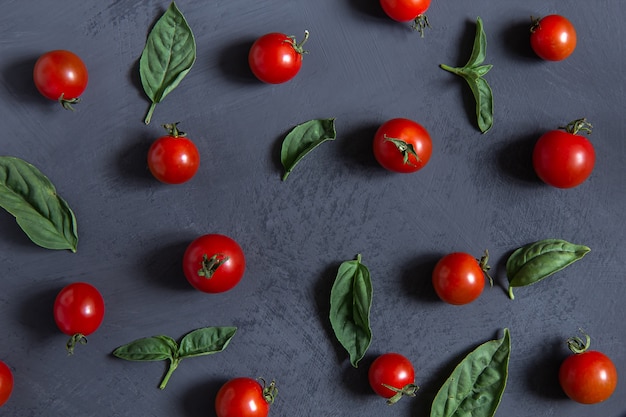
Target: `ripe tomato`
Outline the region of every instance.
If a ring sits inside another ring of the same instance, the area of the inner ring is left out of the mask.
[[[388,16],[392,19],[401,22],[413,21],[413,28],[419,31],[422,36],[425,28],[430,26],[428,20],[424,14],[430,6],[431,0],[380,0],[381,7]]]
[[[75,54],[66,50],[54,50],[41,55],[36,62],[34,67],[33,76],[36,87],[43,96],[50,99],[59,101],[66,109],[73,110],[72,105],[79,101],[79,97],[84,91],[88,82],[88,72],[86,67],[82,60]]]
[[[375,134],[373,144],[373,150],[376,160],[385,168],[391,171],[402,173],[410,173],[418,171],[428,163],[432,152],[432,142],[429,134],[425,128],[419,124],[411,120],[403,118],[396,118],[387,121],[381,125]]]
[[[447,255],[440,259],[433,270],[432,277],[433,286],[438,296],[444,301],[450,304],[457,305],[467,304],[478,298],[482,292],[484,287],[485,275],[491,280],[487,273],[489,266],[487,265],[488,257],[488,252],[479,261],[469,254],[462,252],[455,252]]]
[[[200,237],[191,242],[184,253],[183,262],[183,270],[186,278],[193,287],[200,291],[208,293],[218,293],[227,291],[236,286],[243,276],[245,269],[245,259],[243,251],[237,242],[228,236],[217,234],[207,234]]]
[[[13,375],[10,369],[4,362],[0,361],[0,407],[5,404],[8,400],[11,394],[13,389],[14,383]]]
[[[572,54],[576,46],[577,40],[576,32],[572,23],[565,17],[558,15],[549,15],[539,19],[533,19],[533,23],[530,30],[530,44],[535,53],[542,59],[552,61],[559,61],[563,60]]]
[[[386,399],[388,404],[393,404],[400,400],[403,396],[414,396],[418,388],[415,384],[415,374],[413,366],[407,358],[400,354],[391,352],[383,354],[376,358],[368,370],[368,377],[369,383],[374,392]]]
[[[68,353],[72,354],[76,343],[86,343],[86,337],[98,329],[103,320],[105,309],[104,301],[100,292],[93,286],[84,282],[77,282],[68,285],[59,292],[54,303],[53,312],[55,321],[59,329],[64,333],[71,336],[67,344]]]
[[[197,172],[200,162],[200,155],[194,143],[186,137],[184,132],[180,132],[177,128],[177,123],[173,124],[167,124],[163,126],[168,130],[168,134],[159,138],[153,143],[149,149],[147,158],[148,166],[153,176],[163,183],[172,184],[178,184],[183,183],[191,179]]]
[[[589,177],[593,170],[595,163],[595,151],[591,142],[583,136],[577,135],[580,130],[591,132],[591,125],[582,119],[569,123],[563,130],[556,130],[550,131],[541,136],[534,147],[532,159],[534,170],[542,181],[557,188],[571,188],[579,185]]]
[[[568,338],[568,344],[574,354],[566,358],[560,366],[559,375],[559,381],[562,388],[569,398],[583,404],[593,404],[601,402],[609,398],[616,388],[618,377],[615,366],[609,357],[598,351],[588,350],[590,343],[589,336],[585,335],[588,340],[584,344],[580,338]]]
[[[243,377],[232,379],[224,384],[217,393],[215,404],[217,417],[266,417],[277,393],[277,390],[273,381],[266,387],[264,380],[262,385],[254,379]]]
[[[255,76],[260,80],[267,83],[278,84],[288,81],[294,77],[299,72],[302,65],[302,57],[306,52],[303,48],[304,43],[308,40],[309,32],[305,31],[303,42],[297,43],[294,36],[288,36],[282,33],[269,33],[262,36],[254,42],[249,52],[248,59],[250,68]]]

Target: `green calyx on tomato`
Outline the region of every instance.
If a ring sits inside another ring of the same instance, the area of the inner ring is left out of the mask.
[[[392,397],[388,398],[386,402],[388,405],[392,405],[398,402],[402,398],[406,396],[411,397],[415,397],[417,392],[420,388],[416,384],[410,383],[399,389],[390,385],[386,384],[381,384],[386,388],[396,393]]]
[[[278,393],[278,389],[276,386],[275,380],[272,380],[268,386],[263,378],[258,378],[262,383],[262,391],[263,397],[268,404],[271,405],[273,404]]]
[[[173,123],[168,123],[163,125],[163,126],[167,131],[169,136],[176,138],[181,137],[185,137],[186,133],[182,131],[178,130],[178,124],[181,122],[177,122]]]
[[[415,149],[413,145],[401,139],[395,138],[390,138],[385,133],[384,137],[384,141],[393,143],[396,147],[399,152],[403,154],[403,163],[408,165],[417,166],[412,163],[409,158],[412,154],[417,161],[417,162],[421,162],[421,160]]]
[[[560,127],[560,129],[564,130],[568,133],[576,135],[580,132],[585,132],[591,135],[593,126],[587,121],[585,117],[580,119],[577,119],[569,123],[565,127]]]
[[[579,332],[581,332],[585,338],[585,341],[581,337],[575,336],[571,337],[567,339],[567,345],[570,350],[575,354],[580,354],[585,352],[590,348],[591,339],[589,335],[585,333],[581,328]]]
[[[198,275],[205,278],[210,279],[219,267],[228,261],[229,257],[225,255],[221,254],[215,254],[209,258],[207,254],[204,254],[202,260],[201,267],[198,271]]]
[[[303,55],[308,53],[308,51],[304,50],[303,45],[308,41],[310,34],[311,33],[307,30],[304,31],[304,36],[301,42],[298,43],[295,36],[291,35],[286,36],[289,39],[284,41],[287,43],[289,43],[298,54]]]
[[[431,26],[427,17],[425,14],[421,14],[416,17],[411,25],[412,29],[419,32],[420,33],[420,37],[424,38],[424,33],[426,28],[431,28]]]

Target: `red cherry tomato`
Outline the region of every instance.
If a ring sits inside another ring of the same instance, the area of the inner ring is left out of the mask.
[[[585,335],[587,339],[585,344],[580,338],[570,338],[567,343],[574,354],[566,358],[562,363],[559,372],[559,381],[562,388],[569,398],[583,404],[593,404],[601,402],[609,398],[613,393],[616,387],[618,378],[616,367],[610,358],[601,352],[588,350],[590,342],[589,336]]]
[[[302,57],[305,52],[303,48],[304,43],[308,40],[309,32],[305,30],[305,35],[302,42],[296,43],[295,37],[286,35],[282,33],[269,33],[258,38],[253,44],[249,52],[248,59],[250,68],[255,76],[260,80],[267,83],[276,84],[283,83],[290,80],[297,75],[302,65]]]
[[[194,143],[186,137],[184,132],[178,131],[177,124],[167,124],[163,126],[168,130],[168,135],[158,138],[151,146],[148,151],[147,161],[149,169],[155,178],[164,183],[171,184],[181,184],[191,179],[196,173],[199,167],[200,161],[200,155]]]
[[[217,393],[215,404],[217,417],[266,417],[277,393],[274,381],[267,386],[261,384],[256,380],[249,378],[242,377],[232,379],[224,384]]]
[[[105,310],[104,300],[100,292],[93,286],[84,282],[77,282],[68,285],[59,292],[55,300],[53,309],[54,319],[59,329],[65,334],[71,336],[67,346],[68,352],[72,353],[76,343],[86,343],[86,337],[96,331],[102,323]]]
[[[595,151],[591,141],[577,133],[582,130],[591,132],[591,125],[584,120],[580,119],[571,123],[563,130],[556,130],[550,131],[541,136],[534,147],[532,159],[534,169],[541,180],[550,185],[559,188],[573,188],[584,182],[592,173],[595,163]]]
[[[565,17],[558,15],[549,15],[539,19],[534,20],[530,30],[530,44],[535,53],[542,59],[552,61],[559,61],[563,60],[571,55],[576,47],[577,39],[575,28],[571,22]]]
[[[428,20],[424,14],[430,6],[431,0],[380,0],[380,3],[383,10],[391,19],[401,22],[406,22],[413,21],[413,28],[419,31],[423,37],[425,27],[430,27]]]
[[[227,291],[236,286],[243,276],[245,269],[245,259],[243,251],[237,242],[228,236],[217,234],[206,234],[192,241],[185,251],[183,259],[183,270],[186,278],[193,287],[200,291],[208,293],[219,293]]]
[[[415,374],[413,366],[409,360],[404,356],[400,354],[391,352],[383,354],[376,358],[368,370],[368,377],[369,383],[374,392],[387,400],[390,405],[400,400],[404,396],[414,396],[418,388],[415,384]]]
[[[411,120],[403,118],[396,118],[387,121],[381,125],[375,134],[373,144],[373,150],[376,160],[385,168],[391,171],[401,173],[410,173],[418,171],[428,163],[432,152],[432,142],[429,134],[425,128],[419,124]]]
[[[488,258],[487,252],[479,261],[469,254],[461,252],[455,252],[447,255],[438,261],[432,273],[432,280],[434,288],[438,296],[444,301],[450,304],[457,305],[467,304],[478,298],[482,292],[484,287],[485,277],[489,268],[487,264]]]
[[[5,404],[8,400],[12,392],[14,384],[14,380],[13,375],[10,369],[4,362],[0,361],[0,407]]]
[[[75,54],[66,50],[54,50],[41,55],[36,62],[34,67],[33,74],[34,82],[36,87],[43,96],[49,99],[58,101],[67,109],[72,109],[72,104],[79,102],[79,96],[85,91],[88,81],[88,72],[86,67],[82,60]]]

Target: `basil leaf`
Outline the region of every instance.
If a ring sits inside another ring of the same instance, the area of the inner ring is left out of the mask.
[[[334,140],[336,137],[334,118],[327,119],[317,119],[311,120],[296,126],[288,133],[282,143],[281,156],[281,161],[285,171],[282,180],[285,181],[290,173],[301,159],[322,143],[328,140]]]
[[[472,92],[476,105],[477,124],[482,133],[486,133],[493,125],[493,93],[488,83],[483,77],[492,67],[492,65],[481,65],[486,56],[486,51],[487,43],[482,21],[478,16],[476,32],[472,53],[466,65],[462,67],[452,67],[444,64],[440,64],[440,68],[462,77],[468,84]]]
[[[193,331],[184,336],[180,343],[178,350],[178,358],[184,358],[205,355],[216,353],[225,349],[237,330],[237,327],[208,327],[199,329]]]
[[[177,342],[168,336],[153,336],[139,339],[117,348],[113,351],[113,355],[121,359],[132,361],[157,361],[169,359],[171,360],[176,356],[177,348]]]
[[[140,58],[139,66],[141,82],[145,93],[152,102],[145,119],[145,124],[149,124],[156,105],[164,99],[173,89],[177,87],[190,70],[196,59],[196,43],[192,32],[185,18],[173,1],[166,11],[158,20],[149,34],[146,44]]]
[[[371,342],[372,336],[369,317],[371,308],[373,293],[369,269],[361,263],[361,255],[358,255],[356,260],[343,262],[340,266],[331,291],[330,304],[330,321],[335,334],[338,340],[349,353],[351,365],[358,368],[358,363],[364,356]]]
[[[465,357],[456,367],[450,376],[440,389],[433,401],[431,408],[431,417],[490,417],[494,416],[504,392],[508,376],[508,367],[510,356],[510,337],[509,330],[505,328],[503,338],[496,340],[491,340],[479,346]]]
[[[44,248],[59,250],[68,249],[75,253],[78,241],[76,219],[74,214],[67,202],[58,195],[54,186],[44,174],[31,164],[19,158],[7,156],[0,156],[0,206],[15,217],[18,224],[30,239],[36,244]]]
[[[506,267],[506,272],[509,283],[509,297],[513,299],[513,288],[530,285],[539,281],[563,269],[583,257],[590,251],[589,247],[583,245],[573,244],[561,239],[545,239],[527,245],[515,250],[507,260]]]

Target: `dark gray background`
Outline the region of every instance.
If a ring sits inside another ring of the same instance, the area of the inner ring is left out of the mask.
[[[271,416],[427,416],[432,399],[457,362],[478,344],[500,336],[502,327],[511,329],[512,352],[508,385],[497,415],[504,416],[626,417],[626,383],[620,382],[613,397],[601,405],[583,406],[566,399],[555,378],[560,363],[568,353],[564,341],[581,327],[593,336],[593,346],[611,356],[621,373],[626,373],[624,256],[625,92],[623,75],[626,10],[620,0],[591,4],[574,1],[433,1],[428,13],[433,27],[424,38],[384,16],[376,0],[205,1],[181,0],[177,3],[195,33],[198,61],[179,87],[157,106],[151,125],[142,124],[148,103],[139,83],[137,62],[151,26],[170,3],[163,1],[4,1],[0,25],[0,74],[1,154],[21,157],[43,170],[77,214],[79,233],[78,253],[48,251],[31,244],[8,213],[0,212],[0,357],[15,373],[15,391],[0,416],[212,416],[214,397],[222,383],[235,376],[275,378],[280,391]],[[353,369],[328,324],[329,292],[339,264],[359,254],[370,269],[374,288],[372,315],[373,342],[359,369]],[[534,142],[544,132],[583,116],[591,121],[598,164],[589,180],[574,190],[559,190],[541,184],[532,171],[530,156]],[[239,331],[223,353],[183,361],[163,392],[157,389],[166,363],[130,363],[110,356],[115,347],[140,337],[164,333],[177,339],[195,327],[238,325]],[[215,232],[230,235],[242,244],[248,264],[244,280],[230,292],[210,296],[191,289],[181,272],[181,258],[187,244],[198,235]],[[592,247],[585,259],[542,283],[517,291],[513,302],[505,294],[504,261],[514,248],[551,236]],[[370,150],[375,128],[392,117],[409,117],[424,125],[433,137],[434,154],[424,170],[410,175],[390,174],[377,165]],[[456,307],[437,301],[429,276],[436,261],[450,251],[466,251],[478,256],[489,248],[496,284],[471,305]],[[105,296],[107,311],[102,327],[70,358],[65,351],[66,336],[57,331],[51,314],[54,297],[63,286],[78,280],[94,283]],[[70,49],[82,57],[89,69],[90,82],[74,114],[39,96],[31,79],[35,58],[51,49]],[[283,85],[264,85],[253,78],[247,66],[247,51],[256,37],[276,30],[301,37],[305,28],[311,32],[303,67],[298,77]],[[177,121],[196,143],[203,158],[195,179],[178,187],[159,184],[148,172],[145,160],[149,144],[164,132],[160,124]],[[471,94],[463,80],[438,68],[439,63],[462,66],[469,56],[477,15],[482,17],[488,39],[487,62],[495,66],[486,77],[495,94],[495,126],[484,136],[477,131]],[[405,399],[391,409],[370,391],[366,378],[368,366],[377,354],[397,350],[413,361],[421,388],[416,399]],[[528,43],[530,16],[562,13],[575,24],[579,41],[575,54],[561,63],[544,62],[533,56]],[[286,182],[281,182],[280,145],[285,133],[299,122],[335,116],[338,138],[319,147],[296,167]]]

